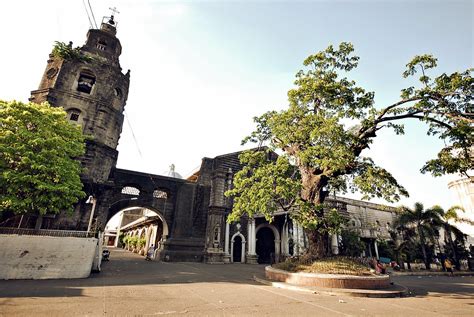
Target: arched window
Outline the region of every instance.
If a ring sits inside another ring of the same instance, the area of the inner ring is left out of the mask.
[[[100,50],[105,51],[107,46],[107,43],[106,42],[102,40],[98,40],[96,47]]]
[[[96,77],[95,76],[91,71],[87,70],[83,70],[80,74],[78,81],[77,90],[84,93],[90,94],[94,85],[96,81]]]
[[[123,186],[121,193],[124,194],[128,195],[139,196],[140,192],[140,190],[135,187],[129,186],[125,186],[124,188]]]
[[[77,122],[79,123],[81,118],[81,111],[77,109],[71,109],[67,110],[67,116],[68,120],[72,121]]]
[[[168,197],[167,198],[167,193],[163,191],[159,190],[154,190],[153,195],[154,198],[162,198],[167,199]]]
[[[122,98],[122,91],[121,89],[117,87],[117,88],[114,89],[115,96],[120,99]]]

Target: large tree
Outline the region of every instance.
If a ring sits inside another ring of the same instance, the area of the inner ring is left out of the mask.
[[[411,86],[401,90],[400,101],[380,107],[375,104],[373,92],[366,91],[344,75],[357,67],[359,57],[353,55],[353,46],[349,43],[341,43],[338,48],[330,46],[325,50],[310,56],[304,62],[305,69],[296,74],[295,87],[288,92],[289,108],[279,112],[273,110],[255,118],[256,130],[243,141],[266,145],[259,151],[249,151],[240,156],[244,168],[235,175],[234,188],[227,193],[235,199],[230,221],[235,220],[245,213],[263,213],[269,220],[279,208],[292,211],[292,216],[304,227],[309,239],[309,254],[319,257],[324,255],[327,232],[340,224],[332,212],[330,217],[324,212],[323,203],[329,191],[357,190],[364,194],[364,198],[379,197],[391,202],[399,200],[401,195],[408,196],[407,192],[388,171],[377,165],[371,158],[360,155],[370,146],[380,129],[394,129],[397,134],[404,134],[402,120],[414,119],[426,124],[428,134],[442,138],[446,145],[436,157],[426,163],[422,168],[422,172],[430,172],[435,176],[447,173],[466,173],[473,168],[470,149],[473,143],[473,120],[472,113],[474,82],[471,76],[472,70],[439,75],[435,78],[428,77],[428,72],[436,67],[437,60],[429,55],[417,56],[409,62],[403,76],[408,77],[420,74],[418,88]],[[270,153],[274,151],[281,155],[275,161]]]
[[[66,118],[66,114],[62,108],[52,107],[46,103],[42,104],[0,101],[0,214],[7,212],[16,214],[33,213],[42,215],[48,213],[55,213],[72,210],[73,204],[85,196],[80,178],[81,167],[80,162],[73,159],[85,154],[84,137],[79,126],[70,123]]]

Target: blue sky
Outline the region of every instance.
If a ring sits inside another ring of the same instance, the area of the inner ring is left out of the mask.
[[[438,73],[462,70],[473,66],[473,1],[467,1],[258,1],[174,1],[90,0],[99,24],[102,16],[109,14],[109,7],[118,7],[118,34],[123,46],[121,64],[124,70],[131,69],[131,85],[126,111],[126,120],[119,146],[119,167],[154,173],[163,173],[172,162],[181,174],[186,175],[198,167],[202,158],[241,150],[240,140],[253,129],[252,117],[273,109],[284,109],[287,103],[286,94],[305,57],[326,47],[344,41],[352,41],[361,60],[358,69],[350,76],[368,90],[375,91],[377,104],[381,106],[397,101],[401,89],[410,85],[401,75],[405,64],[416,54],[431,53],[440,59]],[[81,0],[18,1],[1,3],[0,24],[2,35],[0,98],[27,101],[30,91],[38,86],[48,55],[55,40],[74,41],[75,46],[84,43],[89,23]],[[414,122],[407,125],[407,135],[399,137],[385,131],[375,141],[369,154],[381,165],[391,171],[410,192],[412,196],[400,203],[412,205],[417,200],[427,205],[440,204],[447,207],[455,203],[447,188],[448,178],[433,178],[418,172],[424,161],[436,153],[442,145],[439,141],[426,137],[424,128]],[[132,127],[142,155],[138,151],[128,121]]]

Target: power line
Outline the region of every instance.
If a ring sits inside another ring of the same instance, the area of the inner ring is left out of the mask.
[[[90,25],[90,28],[93,28],[93,26],[89,13],[87,9],[87,7],[85,3],[85,0],[81,1],[83,2],[84,8],[86,12]]]
[[[128,118],[128,116],[124,109],[124,112],[125,118],[129,127],[131,131],[132,136],[136,146],[138,152],[142,160],[144,160],[142,153],[140,150],[138,143],[136,138],[131,124]]]
[[[88,3],[91,13],[95,26],[96,29],[98,29],[95,17],[90,3],[90,0],[88,0]]]

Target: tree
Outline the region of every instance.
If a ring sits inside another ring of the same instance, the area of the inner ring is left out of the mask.
[[[261,150],[245,152],[240,158],[244,168],[235,175],[234,188],[226,194],[234,197],[234,207],[228,221],[234,221],[244,214],[263,213],[269,220],[279,208],[292,211],[292,215],[304,228],[309,240],[309,253],[316,257],[325,256],[325,245],[330,224],[325,216],[323,203],[329,191],[347,192],[357,190],[364,194],[364,198],[380,197],[390,202],[398,201],[401,196],[408,196],[407,192],[388,171],[377,165],[371,158],[362,156],[362,151],[368,148],[382,128],[393,128],[397,134],[403,134],[404,127],[400,120],[413,119],[426,123],[429,135],[435,135],[444,140],[446,144],[437,157],[427,162],[421,172],[430,172],[434,175],[457,172],[465,173],[474,166],[470,151],[473,141],[473,119],[471,111],[474,85],[470,70],[461,73],[443,74],[433,79],[428,76],[428,70],[436,67],[436,59],[429,55],[416,56],[408,65],[403,77],[412,76],[421,71],[420,88],[410,87],[401,90],[401,100],[384,107],[376,107],[373,92],[369,92],[342,75],[357,67],[359,57],[353,55],[353,46],[349,43],[341,43],[337,50],[331,45],[325,50],[310,56],[302,63],[307,67],[296,74],[295,87],[288,92],[289,108],[280,112],[272,111],[255,118],[257,129],[242,141],[257,143]],[[278,159],[270,159],[273,151],[280,153]]]
[[[354,257],[359,257],[366,248],[365,244],[360,239],[359,235],[354,231],[349,229],[341,230],[341,238],[340,251],[342,255]]]
[[[405,206],[401,207],[401,213],[395,223],[395,227],[410,227],[414,229],[418,239],[426,269],[430,269],[430,263],[431,263],[427,244],[430,240],[434,244],[438,236],[437,233],[442,222],[441,216],[437,208],[425,209],[422,203],[416,202],[413,209]]]
[[[445,211],[441,206],[435,206],[431,208],[439,214],[441,220],[439,225],[443,228],[445,232],[444,237],[445,246],[449,246],[450,252],[446,252],[451,256],[455,263],[457,269],[460,269],[460,259],[462,255],[461,253],[466,253],[464,249],[464,244],[466,235],[454,225],[448,222],[452,221],[468,223],[474,226],[474,222],[468,219],[462,217],[458,215],[458,211],[464,212],[464,209],[458,206],[454,206]],[[453,234],[455,238],[453,241]]]
[[[0,101],[0,214],[9,212],[17,214],[34,213],[41,215],[48,213],[58,213],[62,211],[72,211],[74,203],[85,196],[80,178],[81,167],[80,162],[73,159],[84,154],[85,148],[84,137],[79,126],[69,123],[62,108],[51,107],[46,103],[42,104]]]

